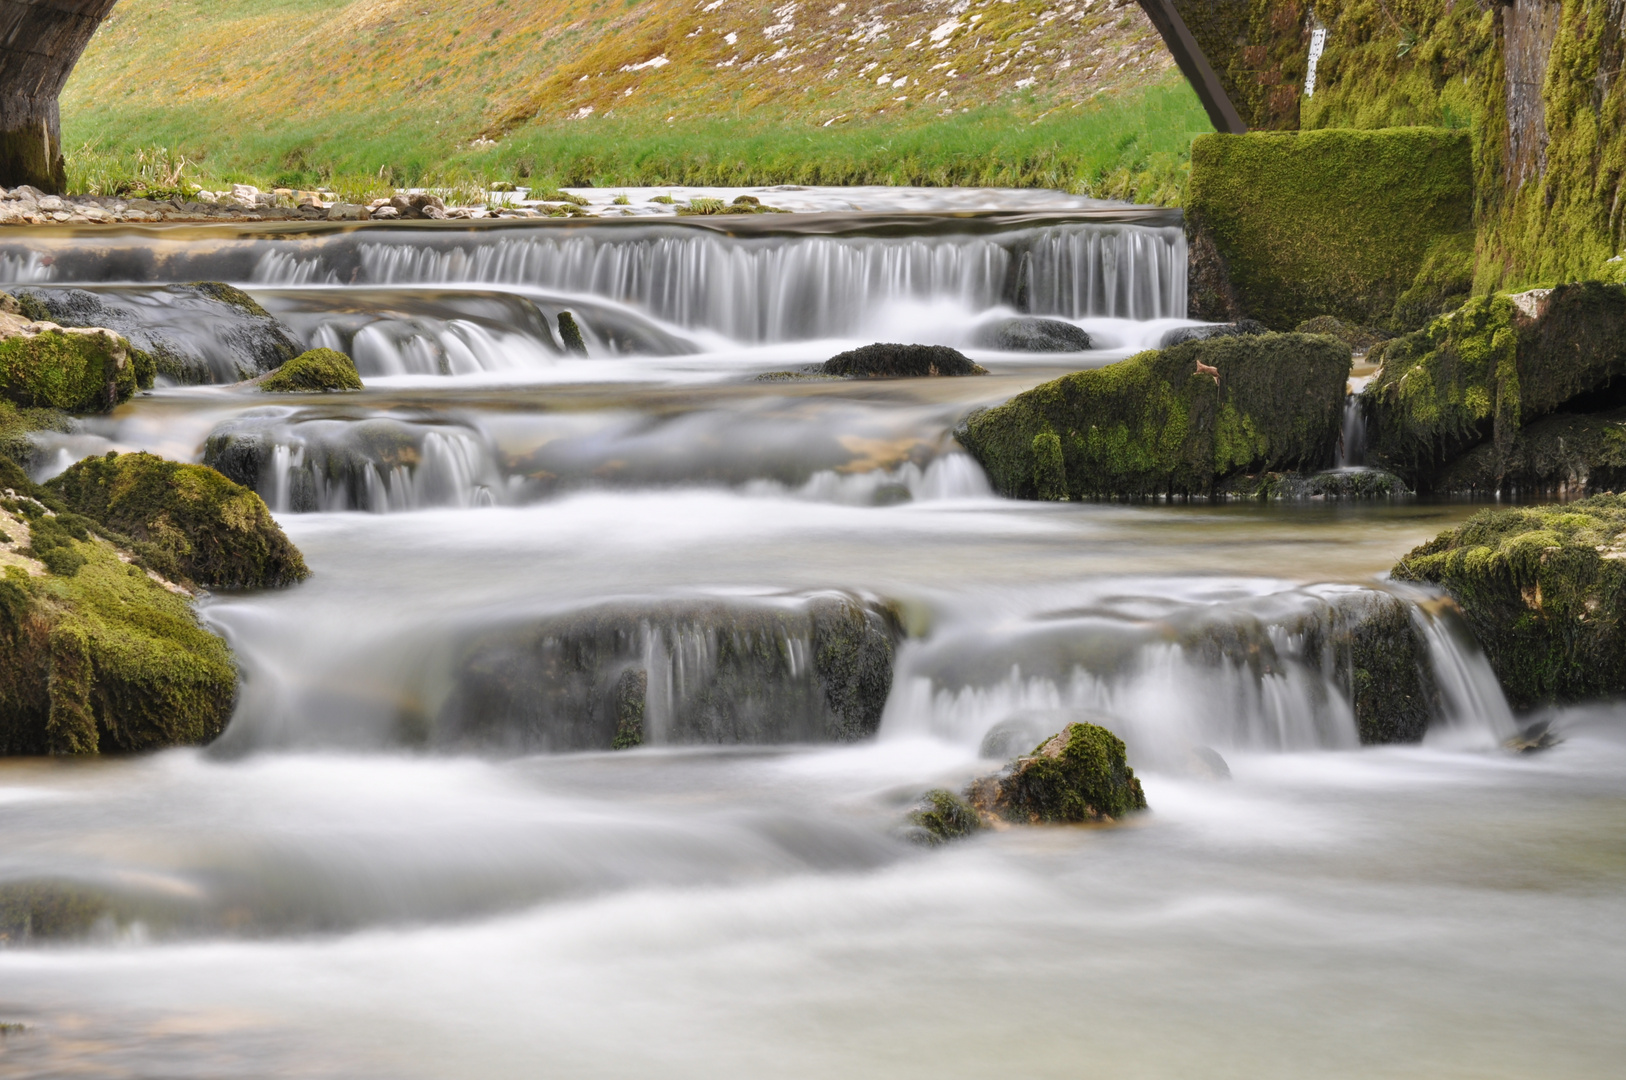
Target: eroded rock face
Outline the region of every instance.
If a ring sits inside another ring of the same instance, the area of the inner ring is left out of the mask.
[[[1075,723],[1045,741],[1030,754],[1014,759],[1001,773],[974,781],[966,792],[971,805],[984,814],[1022,824],[1099,822],[1121,819],[1131,812],[1148,807],[1139,781],[1127,763],[1125,744],[1108,730],[1093,724]]]
[[[1567,504],[1534,508],[1486,510],[1410,552],[1390,572],[1395,579],[1428,583],[1444,588],[1457,602],[1515,708],[1626,695],[1626,496],[1602,495]]]
[[[149,356],[157,373],[183,384],[231,383],[266,374],[301,352],[288,331],[245,292],[220,282],[196,282],[152,288],[91,290],[61,287],[30,286],[17,290],[17,298],[32,318],[48,318],[65,327],[106,327],[125,338],[137,350]]]
[[[429,722],[426,738],[436,745],[477,746],[518,751],[611,749],[643,744],[756,744],[849,741],[874,734],[890,689],[898,624],[880,602],[844,593],[822,593],[802,597],[668,600],[639,604],[617,603],[552,615],[471,636],[452,659],[452,689]]]
[[[881,378],[951,376],[986,374],[986,370],[955,350],[945,346],[877,343],[842,353],[826,361],[822,368],[822,374],[840,376]]]
[[[1073,373],[1020,394],[1000,406],[970,415],[955,435],[988,472],[996,490],[1009,497],[1050,499],[1210,495],[1225,477],[1269,471],[1293,471],[1330,465],[1339,439],[1351,353],[1345,344],[1320,335],[1266,334],[1201,340],[1138,355],[1101,368]]]

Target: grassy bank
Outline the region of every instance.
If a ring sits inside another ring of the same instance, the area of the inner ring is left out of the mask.
[[[584,123],[531,124],[493,146],[463,145],[414,123],[381,129],[363,117],[335,117],[256,128],[222,128],[212,110],[183,105],[161,110],[131,110],[66,121],[71,190],[102,194],[186,181],[214,189],[234,182],[301,187],[324,184],[357,199],[408,186],[433,186],[477,192],[496,180],[541,186],[817,184],[899,184],[1046,187],[1105,197],[1179,204],[1193,135],[1211,129],[1195,96],[1182,81],[1168,81],[1032,120],[1026,108],[997,103],[950,116],[893,114],[822,129],[795,124],[771,110],[675,125],[653,116],[629,115]]]

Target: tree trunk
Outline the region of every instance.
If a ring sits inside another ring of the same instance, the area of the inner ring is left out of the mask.
[[[0,0],[0,186],[9,188],[29,184],[49,193],[62,193],[67,182],[60,137],[58,95],[95,30],[108,14],[117,0]]]

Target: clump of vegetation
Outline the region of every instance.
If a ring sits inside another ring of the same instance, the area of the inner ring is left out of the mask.
[[[1018,823],[1077,823],[1115,820],[1148,806],[1140,783],[1127,763],[1125,744],[1111,732],[1094,724],[1074,723],[1036,748],[1031,754],[1015,759],[1002,773],[973,782],[968,792],[970,803],[979,811]]]
[[[967,418],[955,435],[987,470],[998,492],[1016,498],[1098,498],[1213,494],[1220,481],[1235,474],[1314,469],[1330,464],[1339,438],[1351,353],[1347,345],[1320,335],[1266,334],[1192,341],[1062,377]]]
[[[364,389],[352,359],[345,354],[332,349],[320,348],[305,352],[287,361],[278,369],[260,380],[259,387],[262,391],[277,393],[346,391]]]
[[[1626,694],[1626,496],[1602,495],[1572,503],[1535,508],[1486,510],[1410,552],[1391,571],[1397,580],[1429,583],[1444,588],[1458,604],[1501,681],[1510,703],[1518,708]]]
[[[300,554],[281,530],[258,495],[206,466],[177,463],[144,453],[111,454],[79,462],[46,485],[70,509],[131,537],[134,547],[154,570],[174,579],[193,582],[204,587],[229,589],[277,587],[303,580],[309,573]]]
[[[1194,141],[1186,206],[1191,227],[1209,238],[1221,258],[1241,311],[1274,329],[1287,330],[1316,315],[1331,314],[1360,325],[1392,325],[1403,293],[1407,317],[1430,316],[1463,299],[1471,289],[1474,182],[1471,140],[1466,132],[1429,128],[1399,128],[1379,131],[1351,130],[1201,136]],[[1465,251],[1465,259],[1448,267],[1448,255]],[[1427,280],[1419,293],[1415,288],[1426,268]]]
[[[908,820],[914,828],[909,834],[912,840],[932,846],[936,846],[969,836],[981,830],[983,826],[976,809],[959,796],[945,789],[934,789],[925,793],[908,815]]]

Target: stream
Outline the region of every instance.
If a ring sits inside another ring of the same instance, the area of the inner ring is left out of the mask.
[[[179,328],[213,385],[164,385],[73,433],[41,436],[39,478],[111,449],[209,462],[260,491],[314,574],[291,590],[207,596],[200,609],[243,666],[233,722],[213,746],[124,760],[0,762],[0,883],[67,882],[118,901],[86,938],[0,946],[0,1076],[397,1078],[825,1076],[1616,1077],[1626,1016],[1626,712],[1609,704],[1545,714],[1562,742],[1526,757],[1500,748],[1520,728],[1480,651],[1437,597],[1384,579],[1398,557],[1481,507],[1441,502],[1049,504],[1002,500],[951,434],[964,414],[1066,373],[1152,348],[1186,320],[1186,247],[1177,214],[1110,203],[967,210],[914,195],[888,210],[713,219],[29,230],[0,238],[0,275],[16,286],[83,289]],[[1124,739],[1152,810],[1119,827],[1009,829],[933,850],[908,842],[902,816],[927,787],[957,787],[1078,718],[1106,724]],[[1361,748],[1348,687],[1306,644],[1360,603],[1403,603],[1428,650],[1430,731],[1421,745]],[[175,314],[169,282],[235,282],[309,346],[351,352],[368,389],[343,395],[265,395],[235,382],[226,332]],[[875,340],[954,345],[990,370],[988,376],[913,380],[770,379]],[[894,651],[890,691],[836,708],[815,691],[831,618]],[[1086,330],[1088,352],[1005,350],[1000,328],[1034,315]],[[631,676],[644,691],[643,746],[611,752],[616,694]],[[564,310],[581,325],[588,355],[570,354],[557,326]]]

